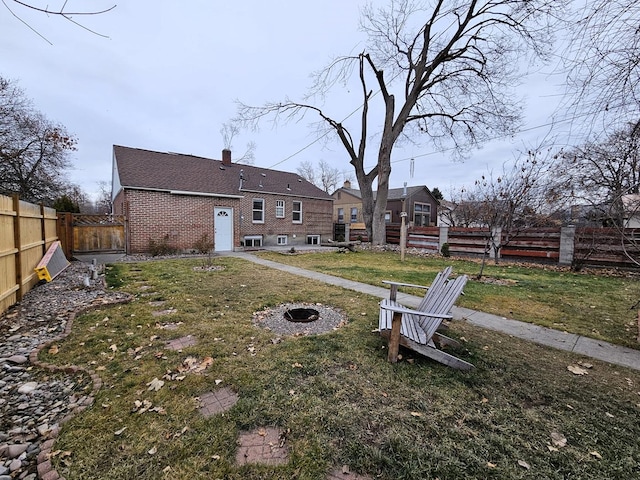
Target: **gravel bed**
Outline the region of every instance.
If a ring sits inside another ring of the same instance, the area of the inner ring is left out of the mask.
[[[347,323],[348,319],[345,313],[339,309],[334,307],[317,303],[287,303],[258,312],[254,312],[253,321],[256,325],[281,335],[291,335],[296,336],[318,334],[334,331]],[[297,308],[309,308],[319,311],[318,319],[308,322],[296,322],[288,320],[284,316],[286,311]]]
[[[43,443],[55,437],[62,422],[75,412],[84,408],[93,400],[89,397],[95,387],[91,377],[86,373],[79,371],[73,374],[43,369],[31,363],[30,355],[44,344],[65,335],[67,331],[67,326],[74,313],[82,309],[95,308],[126,299],[126,294],[106,291],[102,274],[95,279],[90,279],[89,263],[74,262],[51,282],[39,285],[26,294],[21,302],[15,305],[0,317],[0,479],[18,479],[33,480],[37,478],[38,457]]]

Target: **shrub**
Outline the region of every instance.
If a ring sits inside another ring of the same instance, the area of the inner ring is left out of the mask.
[[[450,257],[450,248],[448,243],[443,243],[442,247],[441,248],[441,254],[445,257]]]
[[[165,234],[160,240],[149,239],[148,252],[153,256],[158,256],[171,255],[176,253],[177,249],[173,246],[169,245],[169,235]]]
[[[208,234],[204,233],[199,240],[194,243],[194,248],[198,253],[202,254],[206,254],[210,253],[214,246],[212,241],[208,239]]]

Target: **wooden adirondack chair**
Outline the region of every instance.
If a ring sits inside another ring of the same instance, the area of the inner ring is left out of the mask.
[[[453,279],[448,278],[453,270],[450,266],[438,273],[431,286],[427,287],[388,281],[383,282],[391,285],[390,298],[382,301],[380,305],[379,328],[381,335],[389,337],[388,360],[393,363],[397,362],[399,344],[451,367],[464,370],[474,369],[473,365],[439,349],[436,345],[435,340],[442,346],[449,344],[459,344],[456,341],[436,332],[444,320],[452,318],[450,311],[459,296],[462,292],[468,278],[464,275]],[[418,308],[414,310],[405,307],[396,302],[397,287],[416,287],[428,289]]]

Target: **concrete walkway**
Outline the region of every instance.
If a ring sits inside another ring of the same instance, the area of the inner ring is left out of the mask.
[[[473,325],[491,330],[498,331],[519,338],[555,348],[572,352],[606,362],[640,370],[640,351],[620,346],[578,335],[560,331],[461,307],[453,307],[452,314],[454,319],[466,321]],[[260,258],[252,254],[244,252],[231,252],[227,255],[235,256],[265,266],[303,277],[308,278],[381,298],[387,298],[389,294],[389,289],[361,283]],[[398,302],[407,306],[416,308],[422,298],[398,292]]]

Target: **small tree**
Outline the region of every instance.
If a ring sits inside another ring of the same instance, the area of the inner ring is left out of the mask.
[[[65,194],[60,197],[56,199],[52,206],[57,212],[61,212],[80,213],[80,208],[78,204],[71,199],[68,195]]]
[[[504,165],[502,175],[495,177],[491,172],[476,182],[472,188],[463,190],[460,196],[460,203],[467,206],[465,212],[468,221],[484,227],[485,237],[485,248],[478,278],[482,276],[487,257],[492,251],[496,264],[498,263],[500,250],[511,242],[524,229],[540,225],[549,198],[546,192],[546,179],[551,163],[548,158],[543,158],[538,152],[530,151],[527,155],[517,159],[512,165]]]

